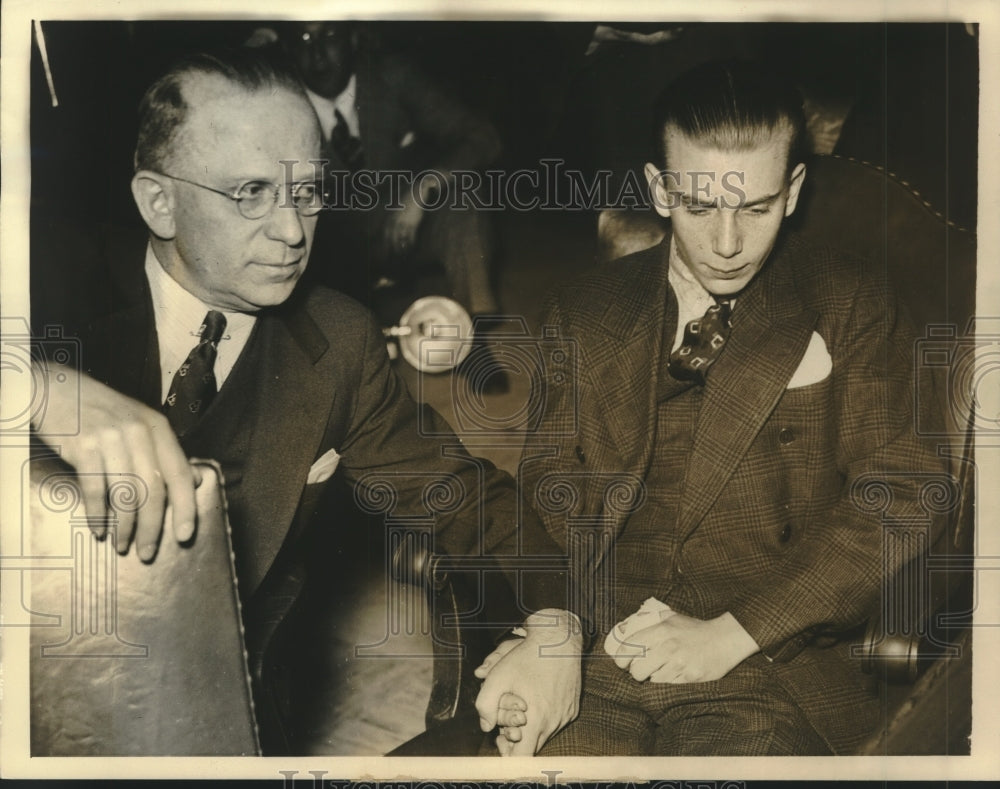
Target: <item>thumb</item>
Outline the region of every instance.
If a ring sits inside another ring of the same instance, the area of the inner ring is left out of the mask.
[[[481,679],[485,679],[496,664],[512,650],[524,641],[520,637],[502,642],[483,660],[482,664],[475,669],[474,673],[477,678]]]
[[[476,699],[475,705],[479,717],[481,730],[485,732],[491,731],[496,725],[501,692],[497,684],[485,681]]]

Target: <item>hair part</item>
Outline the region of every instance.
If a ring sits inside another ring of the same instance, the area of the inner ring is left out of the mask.
[[[654,148],[666,166],[668,154],[666,140],[668,128],[676,128],[691,140],[726,151],[747,151],[766,143],[777,132],[790,131],[790,140],[787,170],[791,171],[806,156],[806,125],[802,98],[796,88],[775,71],[758,62],[731,60],[700,65],[681,75],[662,92],[654,106]]]
[[[185,83],[194,75],[212,75],[220,77],[236,87],[250,93],[281,88],[305,96],[301,84],[276,48],[233,49],[187,55],[178,60],[147,89],[140,103],[137,142],[134,157],[135,170],[163,171],[190,109],[184,94]]]

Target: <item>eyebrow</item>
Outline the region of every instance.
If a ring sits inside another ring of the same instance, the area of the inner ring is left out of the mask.
[[[230,180],[237,186],[244,185],[250,183],[265,183],[280,187],[281,182],[268,177],[254,176],[248,176],[246,177],[236,177]],[[294,185],[311,184],[309,183],[318,185],[322,182],[323,178],[303,178],[288,182]]]
[[[702,208],[716,208],[719,198],[705,201],[700,199],[694,200],[691,195],[682,192],[681,197],[681,202],[686,206],[694,206]],[[783,190],[776,193],[757,198],[753,200],[739,203],[738,208],[744,208],[753,207],[772,203],[781,196]]]
[[[780,197],[784,190],[783,188],[782,190],[776,193],[749,201],[743,203],[741,207],[752,207],[771,203]]]

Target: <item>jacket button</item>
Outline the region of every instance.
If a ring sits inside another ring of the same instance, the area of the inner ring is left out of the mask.
[[[581,446],[577,445],[575,448],[575,454],[578,460],[581,464],[585,463],[586,457],[584,452]]]
[[[790,524],[786,523],[783,528],[779,536],[779,540],[783,543],[787,543],[790,539],[792,530]]]
[[[795,439],[794,431],[789,428],[783,428],[779,433],[778,438],[780,443],[784,445],[792,443]]]

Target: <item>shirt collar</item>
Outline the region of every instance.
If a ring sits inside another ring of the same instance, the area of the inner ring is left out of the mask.
[[[676,248],[674,240],[671,236],[668,258],[668,281],[677,299],[678,305],[678,319],[673,342],[673,350],[680,346],[686,325],[691,321],[702,317],[708,308],[716,303],[715,299],[694,276],[682,260]],[[736,299],[730,299],[734,304]]]
[[[166,272],[156,257],[151,245],[147,245],[144,267],[150,289],[160,356],[163,387],[168,387],[174,372],[198,341],[200,330],[207,312],[213,309],[188,291]],[[252,314],[220,310],[227,319],[225,332],[219,344],[219,356],[215,371],[220,384],[228,374],[246,343],[257,317]]]
[[[356,103],[356,87],[357,81],[356,74],[352,74],[344,90],[336,97],[332,99],[320,95],[305,87],[306,94],[318,116],[325,142],[330,139],[335,122],[335,110],[339,111],[346,121],[348,130],[353,137],[360,137],[360,132],[358,114]]]

